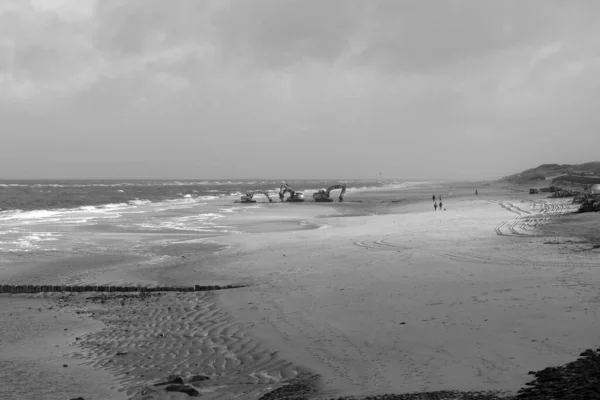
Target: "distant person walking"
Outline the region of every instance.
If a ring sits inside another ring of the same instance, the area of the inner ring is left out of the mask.
[[[478,194],[478,191],[476,189],[475,193],[477,197]]]
[[[438,204],[436,203],[438,202],[434,202],[434,210],[437,211]]]
[[[440,195],[439,197],[440,203],[442,200],[442,195]]]
[[[435,202],[436,197],[434,194],[432,197],[432,201]]]
[[[443,205],[441,201],[439,202],[439,206],[440,212],[442,209],[442,207]]]

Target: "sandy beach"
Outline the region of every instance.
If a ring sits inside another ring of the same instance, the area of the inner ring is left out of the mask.
[[[0,378],[5,382],[0,397],[7,399],[184,399],[190,394],[165,390],[171,385],[154,386],[174,375],[205,399],[237,399],[284,398],[286,384],[296,383],[296,398],[330,398],[450,390],[495,390],[513,394],[531,379],[528,372],[572,361],[585,349],[598,347],[599,303],[598,214],[570,215],[574,208],[569,199],[548,199],[541,195],[530,196],[523,187],[445,182],[430,190],[362,192],[342,203],[266,203],[230,218],[227,223],[236,226],[237,234],[200,238],[189,235],[149,235],[141,233],[96,233],[106,244],[103,250],[70,256],[51,254],[28,255],[2,254],[0,282],[14,284],[195,285],[246,285],[240,288],[209,292],[0,294],[3,326],[0,337]],[[431,194],[443,195],[444,211],[433,211]]]

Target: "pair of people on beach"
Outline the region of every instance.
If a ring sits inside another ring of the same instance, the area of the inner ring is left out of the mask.
[[[433,194],[432,199],[434,203],[434,210],[436,210],[437,212],[438,204],[436,201],[436,196],[434,195]],[[442,197],[440,194],[439,199],[439,206],[440,212],[442,209],[442,205],[443,207],[442,201]]]

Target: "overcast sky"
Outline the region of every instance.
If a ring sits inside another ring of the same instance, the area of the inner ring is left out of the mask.
[[[442,178],[473,179],[498,177],[543,163],[575,163],[599,160],[600,129],[600,1],[503,1],[244,0],[0,0],[0,178],[284,178],[379,178]]]

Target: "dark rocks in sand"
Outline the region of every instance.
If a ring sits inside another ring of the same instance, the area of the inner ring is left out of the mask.
[[[272,391],[264,395],[257,400],[307,400],[316,393],[315,388],[311,385],[303,381],[293,381],[293,382]]]
[[[593,195],[584,199],[583,200],[577,212],[579,213],[592,212],[599,212],[600,210],[600,195]]]
[[[200,394],[197,390],[190,386],[186,385],[177,384],[173,384],[166,387],[165,390],[171,392],[178,392],[185,393],[192,397],[196,397],[200,395]]]
[[[216,285],[210,285],[206,286],[198,285],[183,287],[136,287],[114,286],[92,286],[88,285],[84,286],[70,285],[55,286],[47,285],[0,285],[0,293],[11,293],[15,294],[26,293],[51,292],[68,292],[72,293],[79,292],[107,292],[111,293],[116,292],[138,292],[143,294],[153,292],[165,292],[163,291],[176,292],[210,291],[237,288],[245,287],[247,285],[228,285],[224,286]]]
[[[202,374],[198,374],[200,375],[195,375],[188,379],[188,383],[205,381],[210,379],[211,378],[207,376]]]
[[[183,379],[178,375],[169,375],[166,381],[155,384],[153,385],[156,386],[161,386],[171,384],[178,384],[183,385]]]
[[[512,397],[504,395],[498,392],[486,391],[473,391],[469,392],[453,391],[436,391],[434,392],[413,393],[401,394],[388,394],[360,397],[344,397],[332,398],[328,400],[509,400],[514,398]],[[295,398],[290,397],[286,399],[297,399]],[[298,399],[304,399],[303,397],[299,397]]]
[[[589,349],[580,354],[580,358],[563,366],[551,367],[532,373],[536,378],[525,385],[530,387],[521,389],[516,397],[518,399],[600,399],[600,349],[595,350]]]

